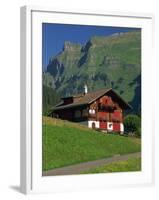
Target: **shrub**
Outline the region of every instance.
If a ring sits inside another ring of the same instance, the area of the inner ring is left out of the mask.
[[[138,127],[138,128],[135,133],[136,136],[141,137],[141,127]]]
[[[132,114],[130,114],[126,116],[124,120],[125,133],[126,132],[128,134],[134,134],[138,136],[141,136],[141,120],[139,116]]]

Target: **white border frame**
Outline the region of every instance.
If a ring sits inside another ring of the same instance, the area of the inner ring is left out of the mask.
[[[151,91],[152,87],[152,81],[151,68],[148,66],[152,66],[152,38],[153,16],[149,14],[123,13],[116,12],[76,10],[72,11],[52,9],[48,8],[32,7],[21,7],[21,191],[24,193],[49,192],[73,191],[81,189],[100,189],[108,187],[124,186],[149,185],[154,183],[154,174],[153,161],[154,156],[153,134],[148,133],[154,131],[152,107],[146,107],[150,100],[152,102],[151,96],[153,96]],[[97,25],[129,27],[137,27],[142,28],[142,133],[142,171],[140,172],[106,174],[86,175],[81,175],[42,177],[41,165],[42,161],[41,154],[42,156],[42,129],[41,125],[42,119],[41,111],[42,99],[41,87],[42,79],[42,62],[41,55],[42,43],[41,36],[42,38],[41,25],[42,22],[55,23],[76,24]]]

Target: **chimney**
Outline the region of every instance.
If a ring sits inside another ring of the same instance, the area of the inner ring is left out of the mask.
[[[87,94],[88,92],[88,88],[86,84],[84,86],[84,94]]]

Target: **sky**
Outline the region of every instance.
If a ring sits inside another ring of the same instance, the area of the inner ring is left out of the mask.
[[[42,59],[43,69],[45,70],[48,64],[51,57],[56,55],[60,52],[61,52],[65,41],[69,41],[75,43],[79,43],[83,45],[93,36],[105,36],[110,35],[115,33],[133,31],[138,29],[133,28],[113,27],[103,26],[99,26],[79,25],[57,24],[47,23],[43,23],[42,26]]]

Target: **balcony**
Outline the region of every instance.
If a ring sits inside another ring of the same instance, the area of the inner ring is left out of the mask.
[[[116,117],[116,114],[114,112],[110,113],[111,112],[106,112],[102,111],[103,112],[99,111],[101,112],[98,112],[97,119],[98,121],[113,122],[122,122],[123,121],[122,116],[123,115],[117,115]]]
[[[109,104],[99,104],[98,107],[98,111],[102,111],[100,112],[104,111],[107,112],[111,112],[116,108],[115,105],[116,104],[111,104],[113,103]]]
[[[95,114],[91,114],[89,113],[88,117],[94,119],[96,118],[96,112]]]

